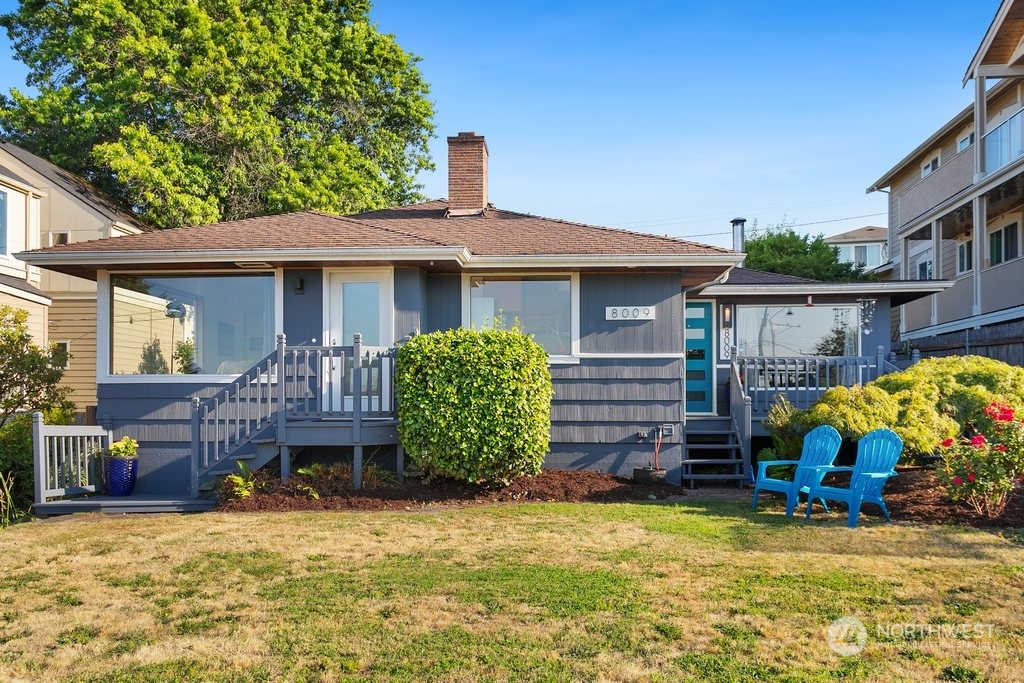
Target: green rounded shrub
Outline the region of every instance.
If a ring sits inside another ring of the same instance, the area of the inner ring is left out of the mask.
[[[417,336],[399,349],[396,361],[396,387],[400,439],[411,459],[428,473],[470,482],[506,482],[518,476],[539,474],[549,443],[551,401],[553,393],[546,352],[538,343],[518,330],[481,330],[459,329]]]

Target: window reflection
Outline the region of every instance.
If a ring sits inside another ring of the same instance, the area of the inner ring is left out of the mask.
[[[736,345],[740,356],[794,357],[807,356],[859,356],[859,325],[858,308],[854,305],[828,305],[814,306],[795,305],[791,306],[736,306]]]
[[[112,308],[110,365],[112,374],[240,374],[274,348],[273,273],[238,275],[127,277],[112,277]]]
[[[567,355],[571,353],[571,301],[569,277],[492,277],[471,277],[470,313],[472,326],[478,330],[495,326],[508,329],[517,324],[524,333],[533,335],[536,341],[551,355]]]

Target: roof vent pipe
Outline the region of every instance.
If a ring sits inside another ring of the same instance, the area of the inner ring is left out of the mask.
[[[737,252],[743,252],[745,244],[745,227],[746,219],[737,217],[732,219],[731,223],[733,230],[733,250]],[[740,268],[744,267],[744,261],[741,261],[735,266]]]

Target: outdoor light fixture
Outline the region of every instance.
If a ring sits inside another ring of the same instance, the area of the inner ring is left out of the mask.
[[[295,281],[294,290],[295,294],[300,295],[304,294],[304,278],[298,277]]]
[[[726,328],[731,328],[732,322],[732,310],[730,306],[724,306],[722,311],[723,315],[723,326]]]

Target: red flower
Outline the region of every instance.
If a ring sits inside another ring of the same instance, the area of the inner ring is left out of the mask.
[[[984,411],[986,415],[995,420],[1001,422],[1012,422],[1014,418],[1014,410],[1006,404],[998,402],[994,402],[985,407]]]
[[[987,442],[986,437],[982,434],[977,434],[970,439],[970,445],[975,448],[980,448],[984,447]]]
[[[954,439],[950,438],[947,438],[940,443],[940,447],[947,448],[951,447],[954,443]]]
[[[959,486],[963,484],[963,479],[960,477],[954,477],[952,481],[954,485]]]
[[[968,474],[967,479],[968,482],[972,482],[973,483],[976,479],[974,475],[972,474]]]
[[[999,444],[995,446],[994,445],[993,450],[999,452],[1006,452],[1007,450],[1007,446],[1003,444]]]

